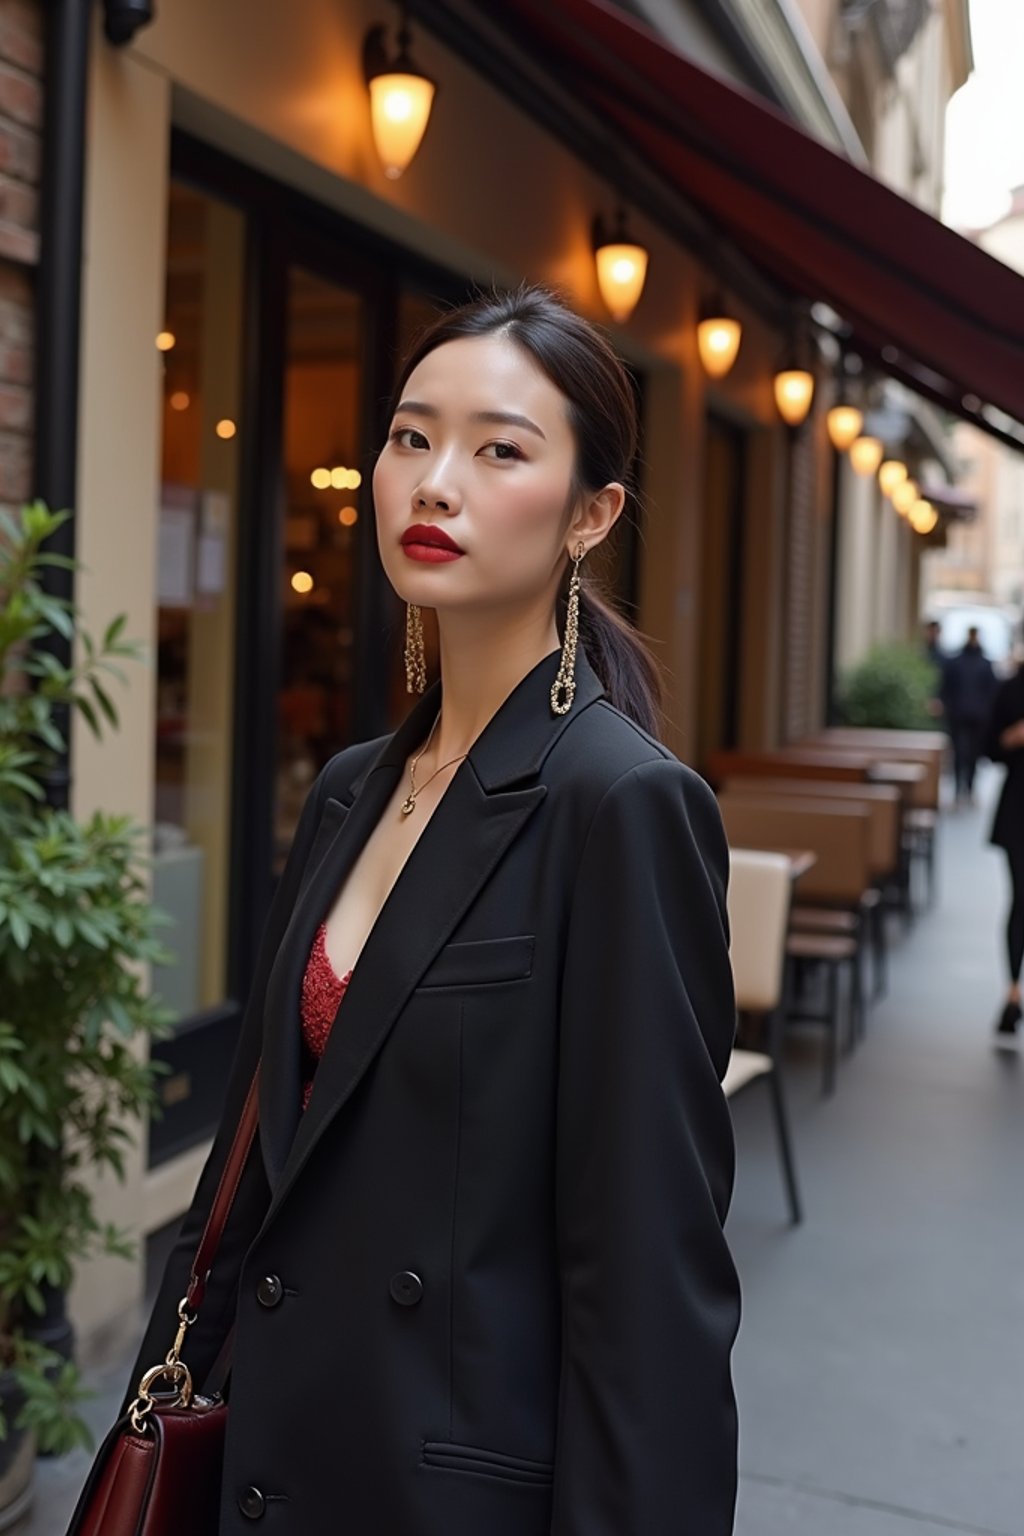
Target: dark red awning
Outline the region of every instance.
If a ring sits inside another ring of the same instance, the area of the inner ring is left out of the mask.
[[[600,0],[507,0],[501,9],[527,25],[563,86],[620,129],[670,186],[693,204],[782,288],[829,304],[852,326],[857,343],[867,355],[931,399],[991,430],[1000,424],[975,412],[967,395],[1024,424],[1024,278],[797,127],[764,101],[709,74],[656,38],[649,30]]]

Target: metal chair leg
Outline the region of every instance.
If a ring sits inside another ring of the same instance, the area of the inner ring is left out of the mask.
[[[769,1089],[771,1094],[774,1118],[784,1182],[792,1222],[795,1226],[802,1221],[803,1212],[798,1187],[789,1129],[788,1116],[785,1104],[782,1084],[777,1064],[768,1075]]]
[[[839,965],[828,965],[828,1025],[823,1065],[823,1095],[828,1096],[834,1093],[839,1046],[840,1015],[839,1000]]]
[[[888,975],[884,900],[879,900],[872,912],[871,918],[874,977],[873,1000],[877,1000],[887,993]]]

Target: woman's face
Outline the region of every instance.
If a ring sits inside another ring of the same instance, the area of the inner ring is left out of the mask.
[[[506,337],[493,336],[452,340],[435,349],[415,368],[408,381],[374,471],[373,484],[379,549],[386,574],[401,599],[440,610],[527,603],[554,586],[568,544],[569,502],[576,451],[565,398],[525,352]],[[417,526],[442,529],[463,553],[440,559],[414,540]]]

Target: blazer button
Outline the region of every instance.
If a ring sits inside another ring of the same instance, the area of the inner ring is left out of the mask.
[[[392,1276],[389,1287],[391,1296],[399,1304],[403,1306],[414,1306],[421,1300],[423,1293],[423,1285],[421,1279],[414,1272],[400,1272]]]
[[[272,1308],[279,1304],[283,1297],[284,1291],[283,1284],[277,1275],[271,1274],[261,1278],[256,1287],[256,1293],[257,1299],[261,1305],[267,1308]]]
[[[266,1505],[265,1495],[257,1488],[252,1486],[245,1489],[238,1497],[238,1505],[242,1515],[249,1519],[255,1520],[264,1516]]]

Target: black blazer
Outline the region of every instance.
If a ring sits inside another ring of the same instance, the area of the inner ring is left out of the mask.
[[[1005,749],[998,738],[1009,726],[1024,718],[1024,668],[1001,684],[993,704],[985,753],[992,761],[1004,763],[1007,770],[991,831],[991,842],[1008,850],[1017,850],[1024,855],[1024,748]]]
[[[428,689],[393,736],[350,747],[327,763],[310,794],[266,926],[220,1129],[172,1257],[139,1358],[140,1368],[160,1360],[170,1345],[177,1303],[250,1078],[262,1053],[259,1134],[185,1359],[201,1383],[237,1313],[220,1535],[249,1533],[255,1519],[284,1536],[725,1536],[733,1530],[737,1424],[729,1361],[739,1313],[738,1284],[722,1230],[734,1172],[730,1120],[720,1086],[735,1028],[725,901],[728,852],[716,803],[704,782],[611,705],[582,653],[572,711],[554,718],[548,704],[559,656],[552,652],[521,681],[480,735],[420,837],[357,962],[304,1114],[300,1113],[300,983],[313,936],[440,705],[440,683]]]

